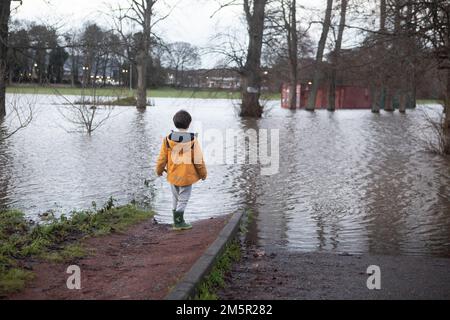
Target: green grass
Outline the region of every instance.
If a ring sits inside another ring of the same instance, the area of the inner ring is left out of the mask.
[[[111,105],[116,106],[136,106],[137,104],[137,99],[133,96],[129,96],[131,97],[119,98],[111,102]]]
[[[147,93],[149,98],[188,98],[211,99],[228,99],[226,98],[236,99],[240,99],[240,93],[235,91],[217,90],[206,90],[178,89],[167,87],[165,88],[149,89]],[[81,96],[83,92],[83,88],[61,87],[53,88],[55,87],[31,86],[13,86],[7,88],[7,93],[26,94],[39,94],[52,95],[56,94]],[[124,88],[98,88],[95,92],[97,96],[125,98],[134,96],[134,92]],[[277,93],[268,93],[263,95],[263,99],[268,100],[276,100],[280,99],[280,95]],[[92,95],[92,90],[86,89],[83,93],[87,96]]]
[[[152,212],[142,210],[133,205],[114,207],[114,200],[110,199],[102,209],[97,210],[94,203],[94,209],[77,212],[73,212],[69,219],[63,215],[59,218],[50,217],[49,221],[39,224],[34,224],[26,220],[22,212],[13,210],[0,212],[0,297],[21,290],[32,277],[32,273],[24,270],[23,265],[27,259],[35,258],[53,262],[69,262],[84,257],[88,252],[79,241],[88,236],[99,236],[111,233],[124,231],[129,227],[153,216]]]
[[[16,268],[12,268],[4,272],[0,273],[0,297],[2,294],[9,293],[18,292],[24,288],[28,282],[32,280],[34,276],[32,272]]]
[[[61,250],[49,251],[46,250],[38,255],[38,257],[44,260],[49,262],[60,263],[73,261],[84,257],[87,255],[87,251],[81,244],[77,243],[73,243],[62,248]]]
[[[241,258],[241,248],[239,238],[238,236],[236,239],[228,244],[223,254],[219,258],[209,274],[200,284],[197,289],[197,293],[193,300],[218,300],[218,297],[216,293],[218,289],[225,287],[225,274],[230,271],[233,263],[238,262]],[[256,217],[254,213],[251,209],[248,209],[242,218],[239,232],[241,236],[245,235],[248,231],[249,225],[255,221]]]
[[[245,211],[245,213],[242,218],[240,225],[240,233],[243,235],[247,233],[248,231],[249,226],[254,222],[256,218],[254,213],[253,210],[249,209]]]
[[[228,245],[226,249],[216,263],[206,279],[201,283],[197,289],[197,295],[193,298],[196,300],[219,300],[215,292],[219,289],[225,287],[225,281],[224,277],[226,273],[230,271],[233,263],[240,260],[241,256],[240,246],[237,240]]]
[[[443,104],[444,102],[440,100],[432,99],[423,99],[421,100],[417,100],[417,104]]]

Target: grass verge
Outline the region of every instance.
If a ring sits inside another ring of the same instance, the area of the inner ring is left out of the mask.
[[[249,227],[255,220],[255,215],[251,209],[245,211],[240,223],[238,236],[231,242],[227,246],[224,252],[220,257],[209,274],[200,284],[197,289],[197,293],[193,300],[218,300],[218,297],[216,293],[219,289],[224,288],[226,284],[225,279],[226,274],[231,271],[232,265],[241,260],[241,244],[246,234],[248,233]]]
[[[75,105],[100,106],[135,106],[137,105],[137,101],[135,97],[134,96],[130,96],[128,97],[118,97],[113,100],[107,99],[96,98],[95,100],[89,99],[82,99],[76,100],[72,103]]]
[[[422,105],[437,104],[441,104],[441,105],[445,102],[441,100],[425,99],[421,99],[423,100],[417,100],[417,104]]]
[[[241,248],[238,239],[228,244],[224,252],[218,260],[209,274],[206,278],[199,286],[197,289],[197,294],[194,298],[194,300],[218,300],[218,296],[215,292],[219,289],[225,287],[225,274],[230,271],[233,263],[239,261],[241,257]]]
[[[210,99],[240,99],[240,92],[223,90],[210,90],[204,89],[198,90],[169,88],[171,87],[165,87],[163,88],[149,89],[147,93],[149,98],[187,98]],[[64,95],[74,95],[79,96],[84,95],[88,95],[87,91],[81,88],[71,87],[54,87],[56,88],[41,86],[27,86],[12,86],[7,88],[7,93],[24,94],[37,94],[54,95],[58,93]],[[134,91],[122,88],[96,88],[95,91],[96,96],[111,97],[120,97],[125,98],[134,96]],[[280,100],[280,93],[263,93],[263,100]]]
[[[36,260],[44,260],[54,262],[69,262],[83,257],[88,253],[80,241],[87,237],[104,235],[114,232],[124,231],[129,227],[153,216],[152,212],[142,210],[133,205],[114,207],[114,200],[110,199],[102,209],[97,210],[95,206],[92,210],[88,210],[72,213],[69,218],[63,216],[59,218],[51,217],[45,223],[35,224],[27,220],[22,212],[14,210],[0,212],[0,297],[22,290],[33,277],[33,274],[26,265]]]

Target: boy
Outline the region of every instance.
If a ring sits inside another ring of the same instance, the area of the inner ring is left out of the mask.
[[[195,134],[187,132],[193,119],[188,112],[181,110],[175,114],[173,120],[178,132],[172,132],[168,137],[164,138],[156,167],[156,174],[161,177],[166,170],[167,174],[167,179],[171,186],[173,201],[173,217],[174,221],[173,230],[187,230],[193,227],[184,221],[184,213],[192,192],[192,185],[199,181],[207,179],[207,172],[201,149]]]

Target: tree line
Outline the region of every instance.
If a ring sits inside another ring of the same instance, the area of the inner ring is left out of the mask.
[[[136,87],[139,108],[147,107],[146,88],[157,87],[167,83],[169,69],[171,73],[173,86],[182,85],[185,81],[183,71],[198,66],[202,63],[198,47],[186,42],[167,43],[152,33],[152,28],[156,22],[152,21],[154,17],[153,7],[157,1],[130,1],[127,8],[114,8],[113,28],[108,29],[95,23],[86,22],[80,30],[72,29],[63,33],[55,26],[18,21],[9,16],[13,1],[8,0],[0,3],[3,23],[2,46],[1,70],[2,88],[0,96],[4,97],[4,89],[7,84],[33,82],[39,84],[54,84],[65,83],[75,86],[89,87],[95,85],[105,85],[112,84]],[[127,20],[137,24],[138,33],[124,29],[124,25]],[[0,114],[5,114],[4,101],[0,106]]]
[[[450,3],[446,0],[324,0],[325,10],[315,11],[304,7],[296,0],[220,0],[216,15],[226,8],[232,6],[240,10],[247,40],[240,44],[241,38],[229,33],[217,35],[210,51],[222,56],[223,65],[239,73],[242,99],[240,115],[244,117],[261,117],[264,111],[261,101],[261,93],[268,76],[286,82],[291,88],[288,103],[295,109],[297,98],[296,84],[305,80],[305,73],[311,86],[307,110],[315,111],[317,94],[319,88],[328,93],[328,109],[334,112],[336,86],[343,83],[356,83],[370,89],[372,100],[372,112],[391,111],[396,107],[402,112],[415,104],[418,89],[434,77],[443,79],[433,87],[445,101],[445,120],[442,126],[446,137],[450,136],[450,59],[449,25]],[[39,25],[30,25],[25,28],[10,22],[11,0],[5,0],[0,5],[0,115],[4,113],[4,89],[7,81],[31,78],[35,81],[61,82],[64,64],[68,59],[71,69],[71,85],[107,81],[106,69],[112,65],[117,66],[119,80],[126,85],[134,71],[137,107],[145,108],[147,104],[147,88],[162,82],[167,75],[162,66],[164,59],[170,66],[176,78],[182,77],[184,68],[198,65],[201,55],[199,49],[185,43],[166,44],[154,31],[155,25],[166,19],[171,13],[161,14],[158,9],[159,0],[129,0],[121,7],[111,8],[112,28],[108,31],[95,24],[88,24],[79,32],[58,33],[50,28]],[[316,28],[320,34],[317,44],[311,37],[311,28]],[[450,137],[446,149],[450,154]],[[423,81],[427,72],[431,77]],[[134,26],[130,32],[129,24]]]
[[[294,0],[253,1],[248,0],[222,1],[222,7],[237,5],[242,6],[248,32],[248,50],[239,53],[233,44],[224,50],[235,64],[242,78],[242,94],[241,115],[260,117],[264,109],[259,102],[262,84],[263,69],[261,63],[265,51],[274,51],[270,41],[274,39],[277,47],[283,51],[278,54],[278,59],[284,56],[290,88],[289,104],[293,110],[296,106],[298,77],[306,68],[300,59],[308,49],[309,36],[307,31],[315,24],[321,27],[319,42],[313,45],[315,58],[308,69],[312,69],[309,82],[311,87],[306,110],[315,111],[318,88],[325,88],[328,95],[328,110],[335,111],[335,90],[338,83],[356,83],[370,89],[372,100],[372,112],[379,113],[381,108],[387,111],[393,111],[396,106],[403,114],[408,107],[415,107],[418,88],[429,80],[425,75],[431,71],[431,76],[440,79],[435,84],[444,103],[444,117],[440,125],[443,139],[443,152],[450,155],[450,2],[446,0],[326,0],[326,6],[318,19],[309,19],[299,13],[307,11]],[[345,49],[343,43],[346,34],[353,39],[352,44]]]

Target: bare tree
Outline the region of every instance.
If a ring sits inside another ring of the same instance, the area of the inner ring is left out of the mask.
[[[380,0],[380,23],[379,29],[381,33],[386,31],[386,27],[387,11],[387,5],[386,0]]]
[[[0,119],[6,115],[6,105],[5,101],[6,91],[7,67],[8,36],[8,27],[9,19],[11,11],[11,0],[2,0],[0,3]]]
[[[25,95],[21,94],[13,94],[9,98],[5,100],[7,115],[0,119],[0,142],[10,138],[12,136],[29,125],[32,121],[34,116],[34,110],[36,103],[36,94],[29,94]]]
[[[105,124],[110,117],[114,109],[113,106],[106,104],[102,106],[99,102],[96,92],[96,88],[94,87],[87,89],[83,89],[80,100],[74,102],[62,94],[58,89],[54,89],[58,96],[64,101],[64,105],[59,106],[58,109],[63,118],[76,127],[75,131],[80,132],[84,132],[90,135],[96,130]]]
[[[162,1],[158,0],[129,0],[129,8],[120,8],[114,12],[118,13],[115,18],[116,29],[119,33],[127,48],[127,59],[136,66],[137,74],[137,81],[136,96],[138,109],[145,109],[147,106],[147,73],[152,43],[153,30],[156,24],[167,18],[175,6],[172,7],[166,15],[158,16],[156,12],[156,4]],[[123,23],[126,21],[138,26],[139,32],[130,37],[126,32]],[[132,57],[131,51],[135,51],[135,56]]]
[[[397,63],[397,68],[393,70],[402,69],[403,64],[399,64],[397,60],[402,61],[409,53],[405,55],[402,45],[406,38],[406,46],[410,45],[410,39],[414,38],[422,43],[422,50],[429,53],[442,73],[446,74],[447,82],[445,91],[442,96],[445,97],[443,120],[439,122],[439,126],[434,126],[441,128],[442,134],[439,135],[442,142],[442,153],[446,154],[450,154],[450,2],[447,0],[424,0],[420,1],[410,0],[393,0],[387,4],[391,4],[394,11],[394,33],[386,36],[393,42],[392,46],[394,54],[402,54],[393,62]],[[393,94],[388,91],[386,105],[390,108]],[[403,84],[401,83],[392,89],[393,90],[404,89]],[[404,96],[400,93],[400,104],[404,103]],[[417,64],[417,60],[412,63]]]
[[[215,48],[211,51],[222,54],[226,57],[227,62],[231,62],[237,65],[236,71],[240,74],[241,82],[241,101],[239,115],[242,117],[253,117],[258,118],[262,116],[263,112],[263,107],[260,103],[262,84],[263,81],[261,63],[266,16],[266,8],[268,0],[231,0],[222,4],[216,12],[220,11],[223,8],[236,5],[243,6],[245,19],[248,35],[248,42],[246,47],[238,40],[238,36],[229,32],[226,34],[218,34],[215,38],[226,38],[219,48]]]
[[[147,105],[147,82],[146,84],[147,76],[147,63],[150,51],[150,43],[152,27],[153,8],[157,1],[155,0],[150,0],[142,1],[132,0],[132,10],[136,15],[136,20],[140,25],[142,29],[140,34],[141,38],[137,50],[137,56],[136,63],[138,76],[137,87],[137,108],[144,109]]]
[[[242,103],[241,105],[240,116],[245,117],[261,117],[263,112],[263,108],[260,103],[262,80],[261,60],[262,52],[265,17],[265,11],[267,3],[267,0],[244,0],[243,4],[248,30],[249,40],[245,65],[240,69],[242,92]]]
[[[166,49],[166,59],[169,67],[175,71],[174,79],[174,84],[177,86],[183,85],[183,74],[186,68],[195,67],[199,65],[201,61],[198,48],[194,46],[189,43],[183,42],[176,42],[168,45]]]
[[[316,103],[317,95],[321,82],[322,74],[323,71],[322,64],[326,44],[331,23],[332,10],[333,6],[333,0],[327,0],[327,6],[325,14],[321,36],[319,42],[318,47],[315,64],[315,68],[313,81],[312,86],[308,100],[308,104],[306,109],[309,111],[314,111]]]
[[[450,155],[450,2],[447,0],[428,0],[415,3],[413,8],[415,17],[414,22],[416,31],[418,36],[423,38],[431,45],[434,50],[436,62],[441,70],[447,74],[447,80],[446,91],[444,94],[445,99],[444,108],[444,112],[445,116],[441,125],[444,137],[443,150],[444,154]]]
[[[380,113],[382,99],[384,99],[383,76],[379,73],[383,70],[380,67],[378,70],[372,69],[373,76],[370,82],[371,82],[372,109],[372,113]],[[387,10],[387,5],[386,0],[380,0],[379,33],[375,39],[376,43],[374,47],[376,53],[380,56],[384,56],[384,39],[382,38],[386,32]]]
[[[330,81],[329,94],[329,98],[328,103],[329,101],[328,111],[335,111],[336,105],[336,88],[337,68],[339,64],[344,31],[345,30],[348,0],[341,0],[340,5],[340,18],[337,37],[334,50],[331,54],[331,73],[329,81]]]
[[[55,50],[58,46],[58,36],[56,26],[49,26],[42,24],[36,24],[32,23],[28,31],[33,57],[34,67],[32,70],[32,76],[34,80],[40,84],[47,83],[50,79],[50,74],[49,70],[50,64],[50,51]]]
[[[387,71],[387,79],[385,79],[387,85],[385,88],[385,93],[384,110],[388,112],[394,112],[394,99],[396,92],[398,88],[398,81],[402,81],[404,79],[398,79],[395,74],[400,71],[399,64],[401,63],[399,59],[395,57],[391,57],[389,63],[392,67],[390,69],[386,69]],[[391,0],[388,4],[390,8],[390,12],[393,19],[393,23],[394,27],[393,32],[390,36],[390,39],[392,48],[389,52],[395,56],[400,56],[402,48],[400,42],[402,38],[402,34],[401,23],[402,15],[401,0]]]
[[[29,125],[33,118],[33,111],[35,102],[30,100],[33,96],[22,96],[14,95],[11,99],[9,103],[7,103],[6,94],[7,64],[8,42],[9,29],[8,25],[11,12],[11,2],[17,0],[4,0],[0,2],[0,127],[1,125],[0,140],[6,140],[19,131]],[[8,110],[9,115],[6,114]]]
[[[298,66],[299,35],[299,31],[297,25],[297,0],[280,0],[280,5],[283,29],[286,35],[289,69],[289,105],[291,109],[296,109],[297,105]]]
[[[106,80],[106,69],[110,60],[113,43],[110,32],[106,31],[95,23],[92,23],[85,26],[80,39],[83,57],[83,68],[84,72],[83,81],[87,87],[89,82],[101,82],[104,84]]]
[[[69,58],[71,70],[71,86],[73,87],[77,84],[79,80],[80,58],[81,53],[80,52],[80,42],[79,35],[77,29],[72,31],[68,32],[64,35],[65,40],[68,45],[70,50],[69,54]]]
[[[425,135],[422,139],[427,149],[433,153],[440,154],[446,154],[448,146],[448,138],[443,128],[445,125],[445,116],[440,112],[436,111],[436,109],[431,109],[430,111],[422,110],[423,117],[425,121],[424,129],[427,129],[423,132],[428,132],[428,135]]]

